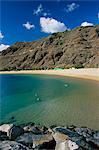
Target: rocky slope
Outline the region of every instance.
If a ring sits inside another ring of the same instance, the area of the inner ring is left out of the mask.
[[[38,125],[33,124],[35,123],[28,123],[30,124],[17,126],[12,124],[4,124],[0,126],[0,150],[37,150],[41,149],[46,150],[48,149],[53,150],[76,150],[74,149],[83,150],[98,150],[99,148],[99,131],[94,131],[88,128],[84,127],[80,128],[75,126],[64,127],[60,126],[52,126],[48,128],[44,126]]]
[[[93,27],[92,26],[88,27],[79,27],[73,30],[60,33],[55,33],[47,37],[37,41],[29,42],[18,42],[13,45],[0,53],[0,70],[10,70],[39,69],[44,69],[48,68],[48,69],[57,67],[61,67],[65,68],[74,67],[78,68],[83,67],[99,67],[99,25]]]

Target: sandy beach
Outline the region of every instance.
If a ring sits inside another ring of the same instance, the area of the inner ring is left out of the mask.
[[[99,68],[88,68],[86,69],[70,69],[56,70],[28,70],[14,71],[1,71],[0,74],[41,74],[54,75],[67,76],[79,78],[85,79],[89,79],[99,81]]]

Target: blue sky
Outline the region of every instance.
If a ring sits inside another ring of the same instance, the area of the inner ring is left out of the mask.
[[[18,41],[31,41],[36,40],[49,35],[49,34],[60,31],[59,32],[63,31],[67,29],[72,29],[76,27],[81,25],[83,26],[99,24],[99,1],[70,1],[72,0],[66,1],[57,0],[55,1],[46,1],[42,0],[36,1],[38,0],[32,1],[34,0],[28,1],[9,1],[1,0],[1,11],[0,32],[0,43],[2,46],[7,45],[7,46],[12,44]]]

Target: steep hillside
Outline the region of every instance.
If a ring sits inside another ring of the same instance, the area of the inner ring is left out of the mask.
[[[99,67],[99,25],[92,27],[79,27],[73,30],[60,33],[55,33],[47,37],[37,41],[29,42],[18,42],[13,45],[0,53],[0,70],[6,70],[35,69],[42,69],[60,67],[66,68],[73,67],[79,68],[80,67]]]

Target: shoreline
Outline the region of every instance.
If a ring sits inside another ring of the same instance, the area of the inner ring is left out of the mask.
[[[64,76],[76,78],[87,79],[98,81],[99,81],[99,68],[87,68],[83,69],[70,69],[56,70],[27,70],[13,71],[0,71],[0,74],[33,74],[37,75],[35,74],[39,75],[41,74],[42,75],[53,75]]]

